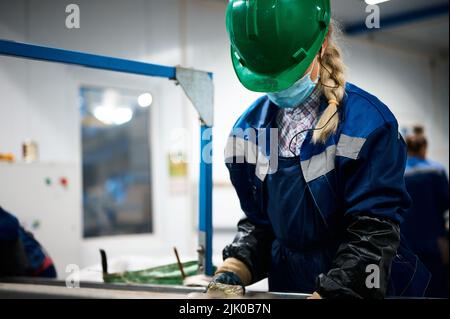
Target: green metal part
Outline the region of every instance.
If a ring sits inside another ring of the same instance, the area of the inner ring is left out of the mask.
[[[121,273],[111,273],[103,274],[103,279],[105,283],[115,283],[138,284],[149,284],[172,285],[183,285],[183,279],[177,263],[166,265],[136,271],[128,271]],[[198,273],[198,261],[189,261],[182,264],[186,276],[192,276]]]

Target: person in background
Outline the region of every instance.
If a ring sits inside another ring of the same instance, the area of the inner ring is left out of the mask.
[[[33,277],[56,278],[57,274],[52,260],[32,234],[21,227],[17,218],[0,207],[0,277]]]
[[[406,137],[408,149],[408,156],[405,177],[407,189],[412,199],[412,207],[408,210],[401,228],[411,247],[433,275],[427,291],[427,297],[448,297],[449,246],[448,231],[446,224],[445,216],[449,208],[449,183],[445,168],[440,164],[427,159],[427,152],[428,142],[423,127],[415,126],[412,134]]]

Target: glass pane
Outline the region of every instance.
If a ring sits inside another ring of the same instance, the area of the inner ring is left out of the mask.
[[[131,234],[148,233],[152,232],[151,191],[149,132],[149,107],[152,101],[151,94],[120,89],[83,87],[81,93],[82,145],[83,179],[84,237],[92,237]]]

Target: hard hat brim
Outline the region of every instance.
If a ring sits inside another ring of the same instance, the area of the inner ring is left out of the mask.
[[[231,46],[231,54],[233,66],[239,80],[245,88],[246,87],[250,91],[267,93],[278,92],[288,89],[304,75],[319,52],[325,40],[329,28],[328,27],[323,30],[302,61],[283,71],[275,74],[265,74],[254,72],[240,62],[237,51]]]

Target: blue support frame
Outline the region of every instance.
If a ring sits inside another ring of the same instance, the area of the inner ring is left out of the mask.
[[[61,63],[97,69],[140,75],[166,78],[172,80],[176,80],[176,67],[172,67],[142,62],[111,57],[61,49],[9,41],[0,39],[0,55],[31,59],[43,61]],[[213,185],[212,174],[212,163],[208,162],[201,156],[199,180],[199,231],[202,245],[201,260],[203,270],[206,275],[213,275],[212,252],[212,189]],[[201,155],[207,147],[212,147],[212,135],[207,139],[203,139],[205,131],[211,127],[202,123],[200,137]],[[208,73],[212,80],[213,74]]]

